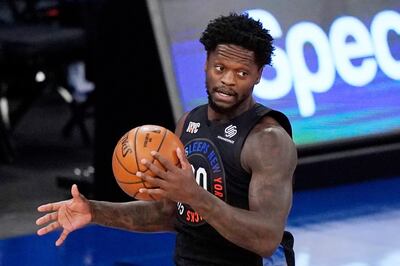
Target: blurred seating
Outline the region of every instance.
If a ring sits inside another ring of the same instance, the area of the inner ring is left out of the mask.
[[[38,97],[51,90],[57,90],[71,108],[71,118],[62,130],[67,137],[74,126],[79,126],[85,143],[89,144],[90,140],[83,123],[84,116],[83,112],[88,104],[74,98],[74,89],[68,81],[68,66],[76,62],[85,61],[86,37],[84,27],[64,25],[60,19],[62,3],[58,1],[46,1],[46,6],[42,1],[32,0],[17,1],[8,0],[8,7],[12,16],[12,22],[0,23],[0,66],[1,98],[3,102],[1,110],[0,134],[2,138],[0,145],[2,158],[8,161],[12,161],[12,147],[10,137],[14,129]]]

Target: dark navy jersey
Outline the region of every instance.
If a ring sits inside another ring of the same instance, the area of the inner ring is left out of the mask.
[[[268,108],[260,104],[255,104],[251,109],[224,123],[216,123],[208,120],[207,113],[207,105],[202,105],[192,110],[188,115],[184,123],[181,139],[185,147],[185,152],[194,172],[197,183],[209,192],[232,206],[249,210],[248,193],[251,175],[242,168],[240,158],[242,148],[246,138],[254,126],[265,116],[271,116],[291,135],[291,126],[286,116],[279,112]],[[257,265],[262,265],[262,258],[258,255],[240,247],[225,239],[196,212],[190,206],[177,202],[177,217],[175,227],[177,232],[175,258],[175,264],[180,265],[244,265],[248,266]]]

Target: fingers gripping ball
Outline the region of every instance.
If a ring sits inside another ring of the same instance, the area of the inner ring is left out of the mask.
[[[143,125],[132,129],[122,136],[120,140],[116,144],[112,158],[112,167],[114,176],[118,184],[123,191],[134,198],[141,200],[160,200],[155,196],[139,192],[139,188],[148,188],[152,187],[148,183],[143,181],[140,177],[136,176],[136,172],[139,171],[151,176],[155,176],[147,167],[140,163],[143,158],[153,162],[162,169],[164,169],[159,162],[154,160],[150,153],[152,151],[158,151],[162,156],[171,161],[174,165],[178,165],[179,161],[176,154],[176,148],[180,147],[183,152],[183,145],[179,139],[174,133],[163,127],[155,125]]]

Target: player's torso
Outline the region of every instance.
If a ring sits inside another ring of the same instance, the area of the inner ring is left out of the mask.
[[[242,168],[240,160],[241,149],[248,134],[261,117],[267,113],[269,109],[254,108],[225,123],[213,123],[207,120],[207,109],[205,105],[192,111],[188,116],[183,127],[181,139],[185,146],[185,153],[192,167],[197,183],[215,196],[233,206],[248,210],[248,192],[251,176]],[[239,257],[247,257],[251,260],[258,260],[257,256],[234,245],[223,238],[197,213],[190,206],[177,202],[177,214],[176,229],[178,233],[177,238],[177,256],[191,257],[202,256],[202,252],[214,250],[215,254],[208,254],[213,257],[213,261],[219,257],[223,260],[240,260]],[[227,258],[227,256],[237,256],[238,258]],[[230,255],[222,254],[230,252]]]

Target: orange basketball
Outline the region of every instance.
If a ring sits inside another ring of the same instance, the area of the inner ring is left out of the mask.
[[[154,160],[150,153],[152,151],[156,151],[176,165],[180,164],[176,154],[176,148],[179,147],[184,151],[183,145],[178,137],[171,131],[163,127],[156,125],[143,125],[132,129],[122,136],[115,146],[112,158],[112,167],[114,176],[118,184],[124,192],[133,197],[140,200],[158,200],[160,199],[145,193],[140,193],[139,189],[143,187],[147,188],[151,187],[148,183],[143,181],[140,177],[136,176],[136,172],[140,171],[148,175],[154,176],[154,174],[144,165],[140,163],[141,159],[146,159],[150,161]],[[154,163],[163,169],[162,165],[156,161]]]

